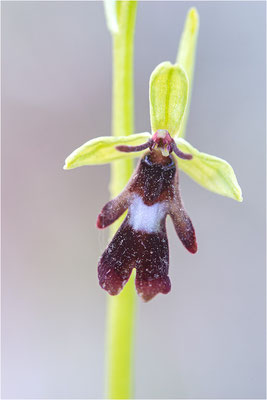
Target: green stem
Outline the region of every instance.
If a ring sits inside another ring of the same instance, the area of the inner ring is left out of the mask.
[[[128,399],[132,397],[132,362],[134,331],[135,303],[134,274],[132,276],[121,293],[117,296],[109,296],[108,301],[107,342],[107,397],[111,399]],[[116,1],[116,7],[119,31],[113,35],[113,113],[112,128],[114,136],[129,135],[133,133],[133,110],[134,106],[133,85],[133,52],[134,34],[136,10],[137,5],[136,1]],[[111,169],[111,182],[110,187],[111,197],[114,198],[124,187],[127,183],[133,171],[133,161],[127,159],[113,163]],[[122,218],[111,227],[111,235],[113,235],[122,221]]]

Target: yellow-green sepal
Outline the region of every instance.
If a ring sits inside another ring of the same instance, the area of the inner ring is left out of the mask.
[[[167,130],[173,138],[178,133],[185,113],[188,97],[188,80],[186,75],[182,68],[178,65],[174,65],[169,62],[163,62],[156,67],[152,73],[150,79],[150,116],[152,133],[156,132],[159,129]]]
[[[145,151],[129,153],[119,152],[115,146],[124,145],[134,146],[142,144],[146,142],[151,138],[151,133],[145,132],[128,136],[118,136],[116,137],[112,136],[98,137],[87,142],[80,147],[75,150],[66,158],[65,162],[64,169],[71,169],[86,165],[92,165],[105,164],[114,161],[129,158],[140,157]]]
[[[229,197],[238,201],[243,202],[242,192],[233,169],[229,163],[222,159],[205,153],[200,152],[189,143],[181,138],[177,138],[175,141],[180,150],[193,156],[192,160],[186,160],[178,159],[179,168],[187,174],[200,185],[209,190],[218,194]]]

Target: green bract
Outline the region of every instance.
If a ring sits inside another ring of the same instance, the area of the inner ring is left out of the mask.
[[[190,102],[192,90],[193,82],[193,77],[195,60],[196,46],[198,34],[199,26],[199,19],[197,11],[195,8],[191,8],[188,13],[187,16],[182,36],[180,41],[179,48],[177,56],[176,63],[181,66],[187,75],[189,84],[189,91],[188,102],[186,112],[182,122],[182,124],[178,134],[180,137],[184,137],[185,133],[186,125],[190,107]]]
[[[186,75],[182,68],[177,65],[173,65],[169,62],[165,62],[158,65],[152,73],[150,79],[150,116],[152,133],[156,132],[159,129],[165,129],[169,132],[171,136],[175,136],[178,132],[185,112],[188,96],[188,80]]]

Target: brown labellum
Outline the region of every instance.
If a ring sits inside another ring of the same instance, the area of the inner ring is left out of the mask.
[[[147,147],[152,147],[152,151],[148,153],[140,160],[132,177],[125,189],[114,199],[107,203],[99,215],[97,221],[98,228],[104,228],[110,225],[128,209],[127,216],[100,259],[98,266],[98,274],[100,286],[112,295],[118,294],[122,289],[130,277],[133,268],[136,268],[136,288],[138,293],[146,302],[159,293],[168,293],[172,287],[168,276],[169,260],[168,240],[166,230],[166,216],[170,215],[178,235],[184,246],[193,254],[198,250],[193,225],[184,208],[179,191],[179,181],[178,170],[172,155],[163,156],[161,152],[152,145],[156,141],[150,140]],[[160,146],[166,146],[166,142]]]

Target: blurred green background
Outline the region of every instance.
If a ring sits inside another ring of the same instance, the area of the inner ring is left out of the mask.
[[[108,199],[109,166],[85,167],[70,171],[63,171],[64,159],[72,150],[95,136],[110,135],[111,111],[111,40],[106,27],[102,2],[2,2],[2,219],[3,229],[2,254],[2,398],[68,398],[73,399],[98,398],[103,397],[105,341],[106,294],[98,285],[96,269],[98,260],[107,243],[107,232],[96,231],[96,216]],[[137,13],[135,52],[135,132],[150,131],[148,89],[150,74],[157,64],[166,60],[174,61],[187,10],[195,4],[200,14],[200,28],[192,103],[186,138],[198,149],[223,158],[231,163],[243,190],[244,202],[240,204],[206,191],[181,173],[181,190],[186,208],[195,226],[199,247],[197,255],[190,255],[182,246],[169,220],[171,294],[160,295],[146,305],[138,299],[135,362],[135,390],[137,398],[265,398],[265,87],[265,2],[163,2],[139,2]]]

